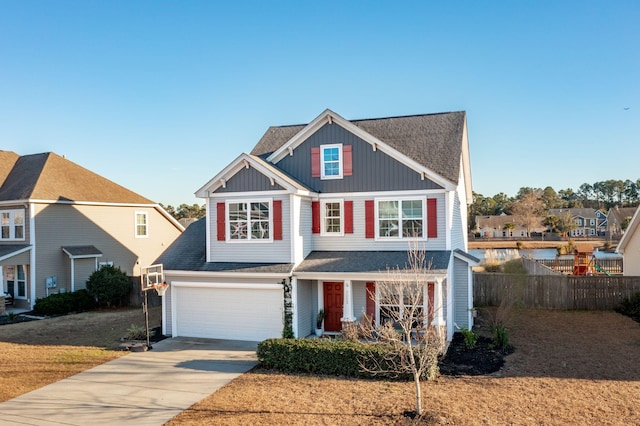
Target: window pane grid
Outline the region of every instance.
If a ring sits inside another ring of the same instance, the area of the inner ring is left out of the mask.
[[[229,203],[229,211],[228,215],[230,231],[229,235],[229,239],[234,240],[255,240],[270,239],[269,202],[253,202],[249,203],[243,202],[241,203]]]
[[[424,224],[423,213],[423,202],[420,200],[404,200],[400,201],[390,200],[378,201],[378,217],[379,237],[409,238],[414,237],[422,237]]]

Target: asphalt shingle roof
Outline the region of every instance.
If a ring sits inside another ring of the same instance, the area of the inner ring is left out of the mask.
[[[202,218],[187,227],[183,233],[172,243],[154,263],[163,265],[164,270],[216,272],[261,273],[290,274],[293,265],[289,263],[258,263],[236,262],[206,262],[206,218]]]
[[[422,165],[452,182],[457,183],[460,175],[460,160],[462,152],[463,133],[466,115],[465,111],[359,120],[349,121],[353,124]],[[307,125],[292,125],[290,126],[273,126],[268,129],[250,153],[253,155],[264,157],[275,151],[288,141]]]
[[[327,272],[361,273],[365,272],[377,273],[389,270],[404,269],[408,267],[408,251],[314,251],[307,256],[295,270],[295,272],[314,272],[318,273]],[[425,258],[425,266],[430,271],[446,273],[451,255],[451,251],[427,251]]]
[[[0,178],[8,170],[0,188],[0,201],[24,200],[28,199],[95,202],[134,204],[154,204],[152,201],[133,192],[54,153],[42,153],[17,157],[5,152],[0,152]]]

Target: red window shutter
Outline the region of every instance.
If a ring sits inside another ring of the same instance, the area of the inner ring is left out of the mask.
[[[316,201],[315,201],[313,202],[312,203],[312,233],[316,234],[320,233],[320,202]]]
[[[273,236],[274,240],[282,240],[282,200],[273,200]]]
[[[353,234],[353,201],[344,201],[344,234]]]
[[[437,199],[433,198],[427,198],[427,238],[437,238],[437,225],[438,227],[437,218]]]
[[[311,161],[312,177],[314,177],[318,178],[321,176],[320,163],[320,148],[318,147],[315,147],[311,148]]]
[[[375,221],[374,200],[365,200],[365,238],[375,238]]]
[[[343,148],[343,176],[351,176],[352,174],[352,146],[350,145],[344,145]]]
[[[220,201],[217,205],[217,241],[225,241],[225,228],[226,230],[225,221],[225,203]]]

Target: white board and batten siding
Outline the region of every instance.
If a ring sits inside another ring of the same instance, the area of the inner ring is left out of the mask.
[[[228,197],[224,199],[214,198],[209,199],[208,215],[210,235],[207,262],[239,262],[274,263],[290,263],[292,254],[290,245],[291,235],[291,228],[287,225],[291,222],[290,201],[289,196],[275,196],[266,194],[257,198],[263,199],[282,200],[282,240],[256,241],[217,241],[217,211],[216,207],[218,202],[233,201],[251,201],[251,199],[236,197]]]

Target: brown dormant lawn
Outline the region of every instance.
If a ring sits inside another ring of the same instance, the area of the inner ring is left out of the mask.
[[[423,384],[424,407],[428,415],[419,424],[490,424],[577,424],[620,425],[640,424],[640,324],[613,312],[572,312],[526,310],[514,312],[510,329],[511,339],[516,348],[501,371],[489,376],[441,377],[437,380]],[[344,424],[412,424],[402,413],[414,409],[412,383],[393,382],[287,375],[258,369],[240,377],[172,420],[168,425],[237,424]]]
[[[144,327],[144,315],[141,308],[88,312],[35,321],[4,325],[0,326],[0,403],[50,383],[57,381],[121,356],[127,353],[113,350],[127,333],[127,329],[133,324]],[[159,308],[150,308],[150,327],[159,325]]]

